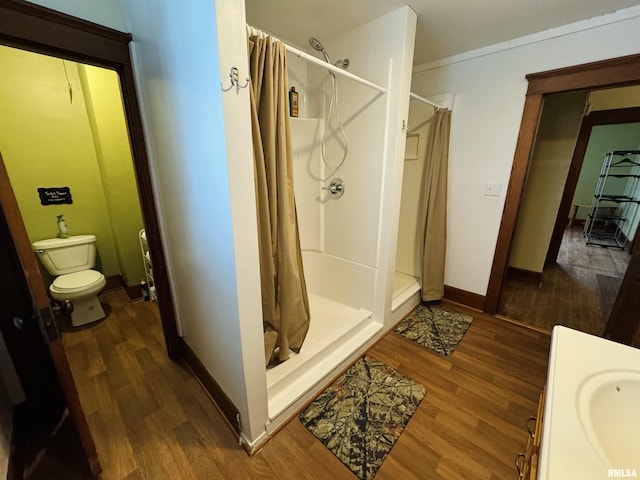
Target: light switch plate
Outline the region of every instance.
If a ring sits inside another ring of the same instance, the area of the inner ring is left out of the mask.
[[[485,196],[500,196],[501,194],[502,188],[502,184],[500,183],[493,182],[489,182],[485,184]]]

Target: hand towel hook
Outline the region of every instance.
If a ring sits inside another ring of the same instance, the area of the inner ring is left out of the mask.
[[[249,78],[247,77],[244,85],[239,85],[239,74],[238,70],[235,66],[231,68],[229,75],[230,79],[230,87],[224,88],[221,81],[221,87],[224,92],[231,90],[235,86],[237,93],[240,88],[246,88],[249,83]]]

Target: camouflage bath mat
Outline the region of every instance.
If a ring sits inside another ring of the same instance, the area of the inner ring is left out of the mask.
[[[364,356],[353,365],[339,378],[316,398],[299,416],[301,423],[315,436],[345,465],[361,480],[368,480],[374,477],[378,469],[402,432],[423,398],[425,393],[424,387],[413,380],[396,372],[389,366],[370,356]]]
[[[468,329],[472,322],[472,317],[458,313],[449,311],[439,306],[432,306],[421,304],[394,328],[394,332],[412,341],[444,355],[449,355],[453,352]]]

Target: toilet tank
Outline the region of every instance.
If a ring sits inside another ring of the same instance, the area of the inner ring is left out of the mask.
[[[37,241],[32,244],[33,251],[37,254],[46,270],[54,276],[91,269],[95,266],[96,249],[95,244],[96,239],[95,235],[75,235],[68,238],[56,238]]]

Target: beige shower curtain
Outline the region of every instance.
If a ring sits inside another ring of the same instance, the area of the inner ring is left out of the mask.
[[[444,294],[444,275],[446,251],[446,210],[449,144],[450,132],[451,111],[447,109],[437,109],[433,118],[431,141],[426,153],[423,183],[422,211],[424,215],[424,229],[421,264],[422,300],[427,302],[441,300]]]
[[[288,96],[288,84],[285,46],[270,37],[249,36],[250,85],[256,197],[265,348],[265,363],[268,363],[277,349],[276,361],[288,360],[289,349],[298,352],[308,331],[310,316],[300,245],[294,195]]]

